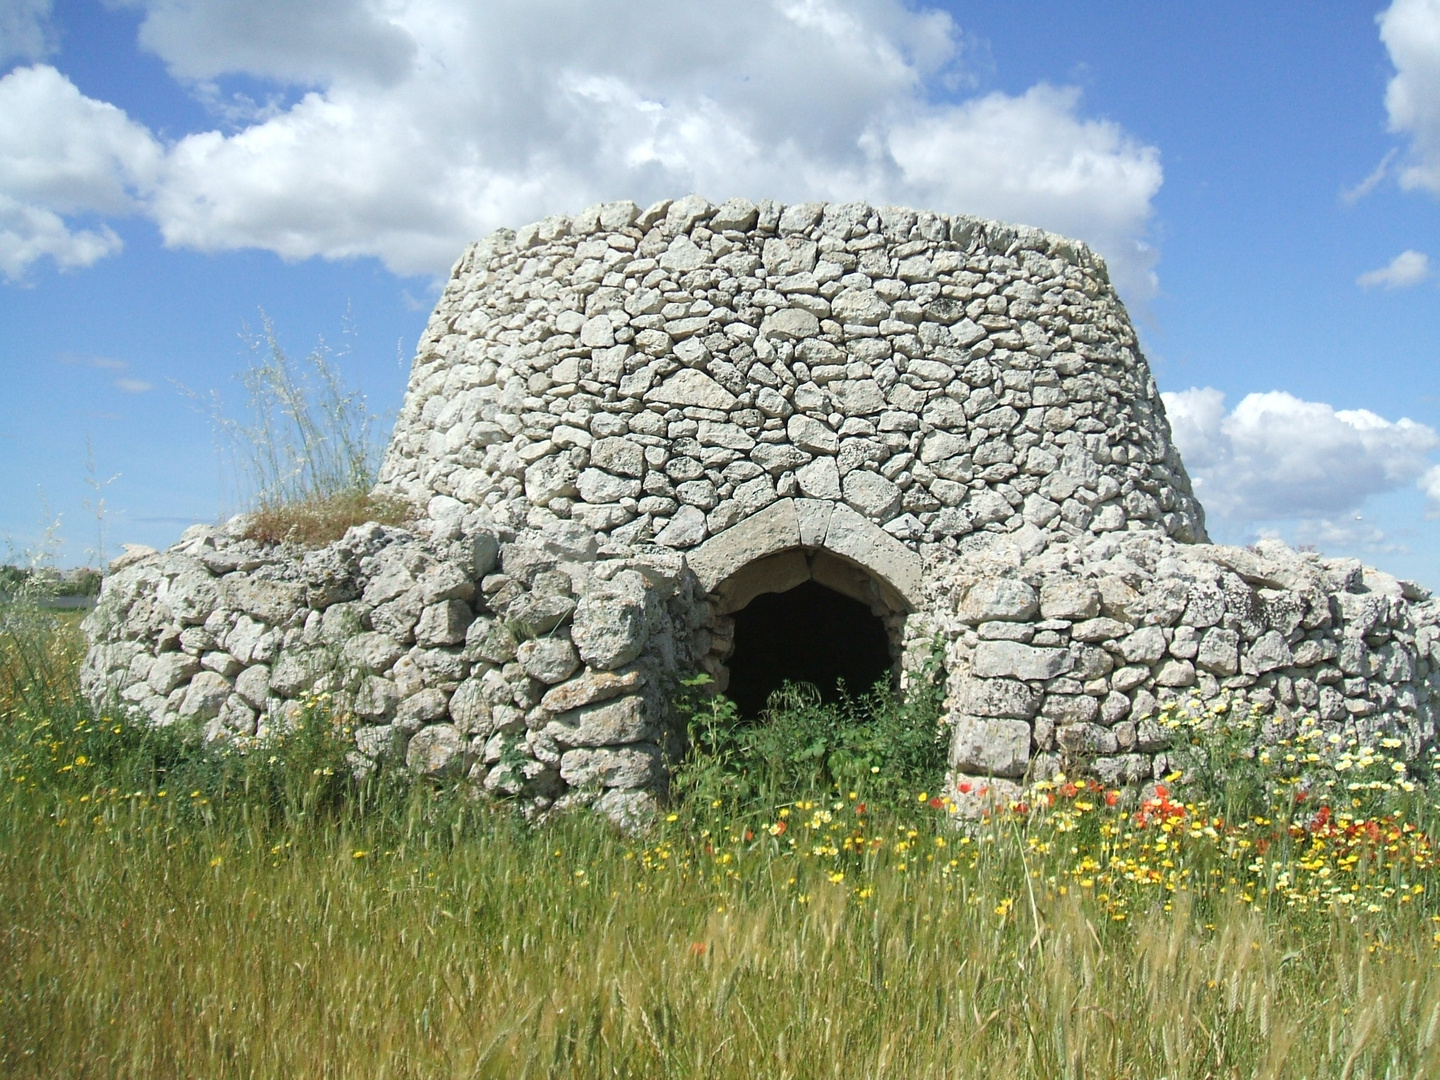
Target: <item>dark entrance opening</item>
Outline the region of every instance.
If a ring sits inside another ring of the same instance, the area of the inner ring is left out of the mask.
[[[746,717],[755,717],[764,707],[771,693],[787,681],[812,683],[826,701],[838,700],[837,681],[841,679],[852,696],[868,692],[876,682],[890,677],[892,662],[885,626],[868,606],[810,580],[782,593],[767,593],[755,597],[745,608],[734,613],[734,651],[728,662],[730,676],[727,694]]]

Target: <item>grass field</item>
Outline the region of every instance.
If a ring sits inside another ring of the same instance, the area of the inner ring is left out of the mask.
[[[1267,815],[1163,790],[1138,807],[1084,781],[1059,781],[968,833],[955,830],[946,801],[925,790],[873,792],[816,780],[792,793],[733,781],[757,772],[714,751],[655,830],[627,838],[602,822],[576,815],[539,825],[462,793],[383,782],[357,789],[339,769],[322,702],[283,753],[207,754],[172,733],[152,737],[91,716],[74,700],[74,627],[34,612],[6,627],[0,700],[0,1075],[20,1077],[593,1077],[1422,1077],[1440,1075],[1440,884],[1424,792],[1369,787],[1391,764],[1366,748],[1350,751],[1342,775],[1363,777],[1297,804],[1297,787]]]

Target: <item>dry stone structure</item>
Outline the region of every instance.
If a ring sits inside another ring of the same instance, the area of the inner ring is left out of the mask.
[[[1424,590],[1368,568],[1267,542],[1249,550],[1210,545],[1153,380],[1101,259],[1081,244],[1026,227],[866,204],[722,203],[692,196],[646,209],[622,201],[489,236],[461,256],[421,341],[379,486],[417,506],[414,529],[360,528],[324,550],[300,553],[239,540],[240,525],[192,529],[170,552],[133,555],[110,576],[91,624],[86,684],[97,703],[133,709],[155,724],[193,717],[218,737],[280,722],[305,692],[331,691],[358,717],[356,767],[391,756],[428,775],[459,774],[539,808],[592,803],[621,820],[644,812],[684,745],[667,701],[680,676],[705,669],[724,687],[744,610],[758,597],[812,583],[859,602],[884,629],[899,681],[937,646],[944,651],[954,785],[998,793],[1081,757],[1108,782],[1138,784],[1170,768],[1156,712],[1166,698],[1232,699],[1265,712],[1277,732],[1304,710],[1335,731],[1397,734],[1414,754],[1432,742],[1440,666],[1440,611]]]

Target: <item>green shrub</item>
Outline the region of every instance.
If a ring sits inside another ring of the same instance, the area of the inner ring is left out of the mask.
[[[677,705],[687,724],[690,750],[675,772],[672,791],[702,808],[715,803],[731,808],[757,804],[774,805],[787,799],[836,790],[852,791],[877,804],[900,805],[920,790],[938,790],[943,778],[947,732],[942,723],[943,673],[938,646],[901,699],[883,682],[859,697],[844,695],[839,702],[825,703],[812,685],[787,683],[773,695],[757,720],[745,720],[730,700],[712,691],[713,681],[704,674],[683,682]]]

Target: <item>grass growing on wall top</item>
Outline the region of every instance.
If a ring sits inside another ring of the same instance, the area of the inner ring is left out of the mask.
[[[294,359],[282,348],[271,319],[262,312],[261,332],[247,338],[252,360],[239,377],[246,396],[240,419],[226,412],[217,394],[204,403],[244,500],[250,508],[247,536],[256,540],[318,546],[336,540],[352,525],[372,521],[400,525],[415,516],[414,508],[400,500],[372,495],[383,450],[376,416],[362,392],[346,385],[340,364],[349,349],[331,350],[322,342],[301,360]],[[344,339],[351,335],[348,317]]]
[[[947,802],[931,790],[895,792],[877,799],[827,778],[791,793],[691,787],[649,834],[623,837],[602,821],[574,815],[538,825],[444,787],[356,786],[337,764],[344,739],[319,698],[288,745],[255,744],[246,755],[206,755],[179,730],[147,735],[72,707],[73,659],[61,640],[50,652],[52,697],[0,684],[0,1068],[3,1076],[650,1077],[1414,1077],[1440,1074],[1440,876],[1419,805],[1408,819],[1361,810],[1335,796],[1331,815],[1226,822],[1168,790],[1132,808],[1087,781],[1055,781],[1023,812],[1000,814],[968,835],[950,828]]]

